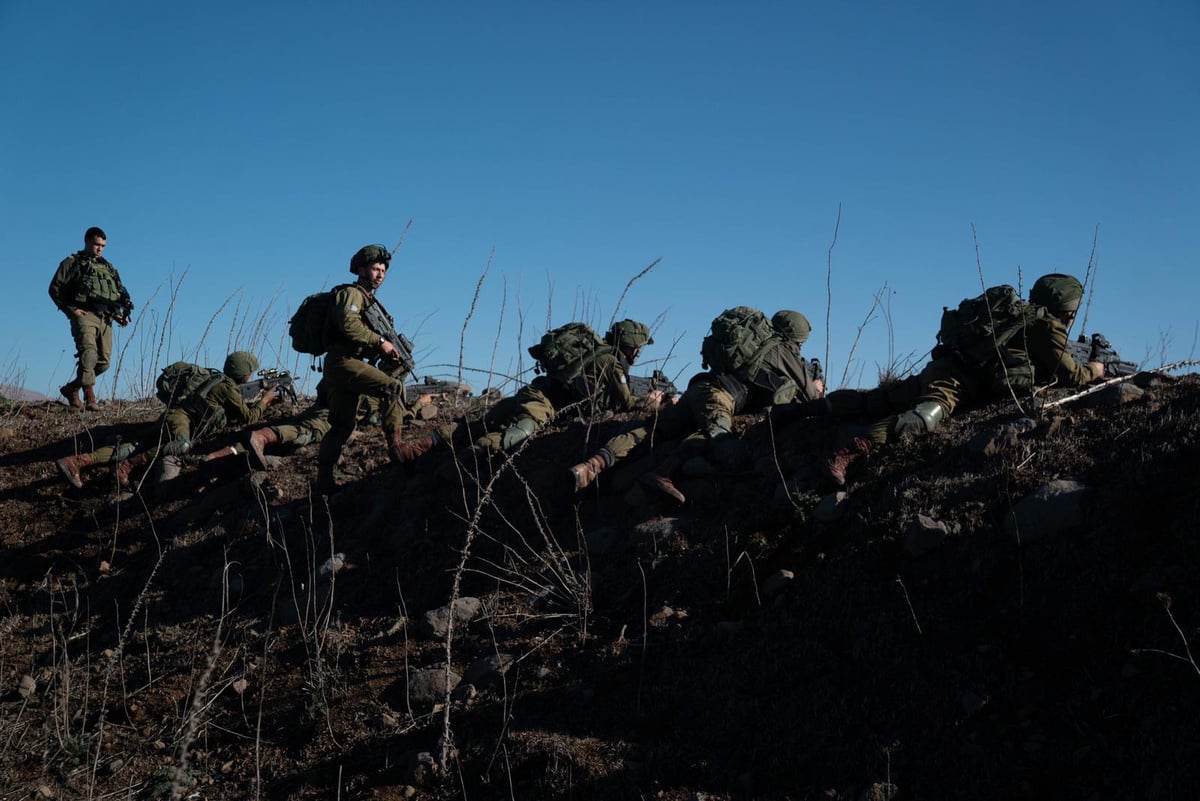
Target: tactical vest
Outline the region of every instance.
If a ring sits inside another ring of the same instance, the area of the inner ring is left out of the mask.
[[[110,306],[118,304],[122,299],[122,294],[115,270],[110,263],[103,259],[98,260],[78,252],[74,257],[78,274],[72,286],[73,302],[78,305],[85,306],[90,303],[98,303]]]

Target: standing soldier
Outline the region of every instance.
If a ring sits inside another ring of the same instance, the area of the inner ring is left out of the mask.
[[[106,243],[106,236],[102,228],[90,227],[84,235],[85,248],[61,261],[49,286],[49,295],[56,305],[69,318],[78,361],[76,377],[59,389],[71,408],[94,410],[99,408],[94,389],[97,376],[108,369],[112,350],[112,321],[126,327],[130,321],[133,304],[115,267],[102,256]],[[83,393],[83,401],[78,397],[81,389]]]
[[[367,245],[356,252],[350,262],[350,271],[357,276],[356,282],[336,288],[333,292],[328,331],[329,337],[324,366],[324,382],[328,390],[329,430],[319,445],[317,478],[314,488],[320,494],[330,495],[338,489],[334,471],[345,445],[356,427],[360,399],[365,395],[380,400],[382,423],[390,457],[399,462],[403,421],[414,416],[404,403],[404,378],[412,368],[412,355],[407,345],[395,331],[393,321],[375,295],[387,275],[392,256],[384,245]]]

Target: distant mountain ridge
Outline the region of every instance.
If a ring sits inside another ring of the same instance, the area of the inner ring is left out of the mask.
[[[10,384],[0,383],[0,395],[11,400],[28,402],[33,401],[45,401],[52,400],[47,395]]]

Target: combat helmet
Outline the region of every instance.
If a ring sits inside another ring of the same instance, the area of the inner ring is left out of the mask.
[[[643,323],[629,319],[626,319],[613,324],[606,336],[607,341],[615,347],[623,347],[635,350],[653,343],[649,328]]]
[[[794,341],[797,345],[801,345],[809,338],[811,331],[811,325],[805,316],[799,312],[791,310],[780,310],[775,313],[771,319],[772,328],[781,336],[790,341]]]
[[[379,243],[361,247],[350,260],[350,272],[357,274],[361,267],[381,262],[386,268],[390,265],[391,255],[387,248]]]
[[[235,351],[227,356],[222,370],[224,374],[235,381],[240,382],[252,375],[259,370],[259,361],[253,353],[246,351]]]
[[[1066,274],[1052,273],[1040,277],[1031,288],[1029,297],[1032,304],[1042,306],[1054,313],[1077,312],[1083,296],[1083,286],[1075,277]]]

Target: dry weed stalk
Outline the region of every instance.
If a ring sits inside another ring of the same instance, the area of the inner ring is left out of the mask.
[[[1173,628],[1177,633],[1183,645],[1184,654],[1182,655],[1160,649],[1132,649],[1131,653],[1140,655],[1144,653],[1162,655],[1189,664],[1194,671],[1200,676],[1200,667],[1190,649],[1190,641],[1172,613],[1173,599],[1168,593],[1160,592],[1156,596]]]
[[[825,351],[824,364],[830,365],[831,316],[832,300],[832,254],[837,242],[842,210],[842,205],[839,201],[832,240],[827,252],[827,272],[826,279],[827,301],[825,324]],[[850,356],[848,356],[846,367],[843,374],[843,383],[849,368]]]

